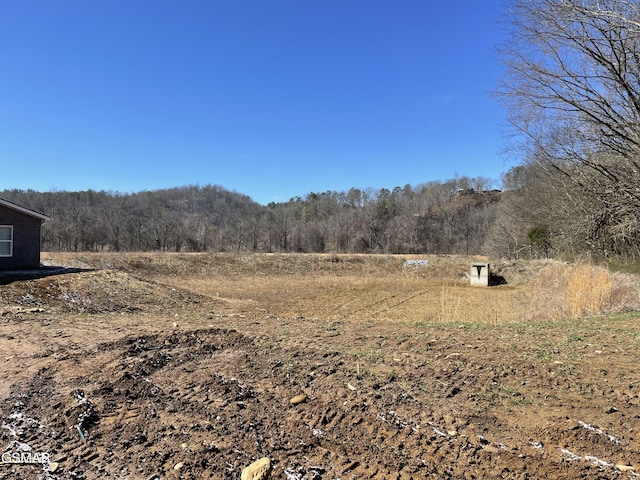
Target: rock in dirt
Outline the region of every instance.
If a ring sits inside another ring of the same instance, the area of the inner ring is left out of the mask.
[[[623,472],[633,471],[636,469],[632,466],[622,464],[618,464],[614,466],[620,471]]]
[[[263,457],[244,468],[241,474],[241,480],[266,480],[270,477],[271,471],[271,460],[267,457]]]
[[[294,396],[294,397],[290,399],[290,404],[292,405],[296,405],[302,403],[306,401],[308,397],[306,394],[299,394],[301,395]]]

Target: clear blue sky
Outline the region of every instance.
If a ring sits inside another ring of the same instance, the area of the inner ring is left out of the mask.
[[[490,95],[502,72],[494,47],[501,39],[499,0],[455,0],[448,2],[418,0],[9,0],[0,2],[0,189],[141,191],[195,184],[216,184],[249,196],[263,204],[321,191],[413,185],[465,175],[497,178],[508,168],[501,153],[506,114]]]

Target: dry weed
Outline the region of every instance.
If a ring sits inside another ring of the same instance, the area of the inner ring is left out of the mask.
[[[554,320],[628,311],[638,309],[640,298],[640,283],[637,277],[629,274],[613,273],[604,267],[584,262],[579,262],[572,264],[555,262],[541,271],[531,283],[529,294],[532,318],[544,320]]]

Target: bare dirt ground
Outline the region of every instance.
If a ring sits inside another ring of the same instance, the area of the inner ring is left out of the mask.
[[[631,313],[558,321],[534,321],[506,318],[528,287],[522,278],[499,287],[472,289],[461,278],[470,259],[433,260],[429,275],[402,272],[402,257],[94,255],[44,255],[46,262],[77,268],[62,274],[24,280],[5,278],[0,288],[0,453],[48,454],[51,465],[1,463],[0,479],[210,479],[238,479],[243,468],[260,457],[271,458],[273,479],[408,479],[412,478],[611,479],[640,477],[640,324],[638,315]],[[508,282],[525,268],[519,265],[504,273]]]

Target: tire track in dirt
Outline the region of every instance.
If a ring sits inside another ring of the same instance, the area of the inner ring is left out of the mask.
[[[344,307],[348,304],[343,304],[333,309],[328,316],[334,315],[340,310],[340,314],[346,318],[347,318],[366,313],[373,318],[380,318],[381,315],[416,298],[428,294],[428,290],[404,294],[395,293],[385,296],[367,304],[351,310],[344,311]]]
[[[518,432],[499,419],[486,404],[486,395],[506,370],[479,365],[463,354],[435,352],[418,370],[410,364],[398,368],[397,378],[388,381],[371,374],[354,379],[351,369],[357,358],[310,345],[292,350],[279,338],[245,335],[233,330],[207,329],[127,336],[115,341],[101,343],[87,351],[73,352],[65,361],[78,364],[75,376],[67,368],[64,377],[56,369],[55,356],[35,374],[11,385],[10,396],[2,402],[2,426],[0,437],[6,446],[14,441],[51,453],[60,466],[46,478],[236,478],[243,467],[262,456],[269,456],[274,464],[274,478],[501,478],[620,478],[610,461],[635,451],[625,438],[612,442],[606,429],[555,418],[555,424]],[[27,474],[44,475],[29,465],[0,470],[0,478],[29,478]],[[288,400],[302,391],[308,394],[308,401],[292,406]],[[419,379],[428,384],[427,391],[405,390]],[[531,381],[547,381],[543,373],[538,380],[529,374]]]

